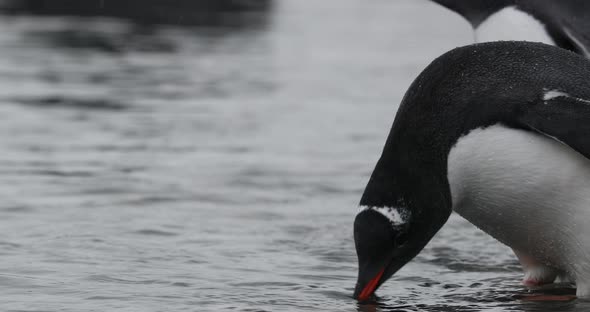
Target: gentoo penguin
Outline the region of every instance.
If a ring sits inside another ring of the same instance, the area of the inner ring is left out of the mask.
[[[586,56],[590,58],[590,1],[586,0],[456,0],[431,0],[441,5],[460,14],[470,22],[474,29],[476,42],[482,42],[504,40],[522,40],[547,43],[567,49]]]
[[[590,297],[590,61],[572,52],[545,44],[513,41],[484,43],[454,49],[432,62],[412,84],[403,99],[380,157],[360,200],[360,209],[354,222],[354,237],[359,263],[358,277],[354,297],[362,301],[370,298],[377,288],[419,253],[443,225],[453,210],[496,239],[512,248],[521,262],[525,273],[524,283],[531,286],[552,283],[558,276],[577,283],[577,297]]]

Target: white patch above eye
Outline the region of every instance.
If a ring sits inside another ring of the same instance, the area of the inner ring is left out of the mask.
[[[559,97],[569,97],[569,95],[567,93],[559,91],[560,90],[548,90],[543,96],[543,100],[546,101]]]
[[[387,218],[394,226],[399,226],[407,223],[410,213],[406,208],[394,207],[383,207],[363,206],[359,206],[359,213],[366,210],[373,210],[381,214]]]
[[[576,101],[581,102],[585,104],[589,104],[590,106],[590,100],[588,100],[571,96],[567,93],[557,90],[544,90],[546,91],[543,96],[543,100],[546,101],[552,100],[552,99],[560,97],[564,97],[572,99]]]
[[[540,42],[548,44],[555,45],[555,43],[546,30],[543,24],[531,15],[518,9],[514,5],[503,9],[491,15],[475,29],[475,38],[477,42],[483,42],[507,40],[522,40],[534,42]]]

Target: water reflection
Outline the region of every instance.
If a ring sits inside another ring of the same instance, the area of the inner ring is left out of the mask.
[[[272,11],[272,1],[262,1],[257,5],[236,1],[233,7],[194,2],[211,20],[200,19],[189,26],[138,23],[134,16],[123,19],[36,16],[55,14],[72,14],[81,4],[66,8],[63,1],[56,1],[56,6],[42,7],[43,1],[0,1],[0,6],[19,5],[31,10],[18,12],[34,15],[3,18],[0,22],[3,29],[10,30],[0,36],[0,44],[4,48],[5,61],[0,67],[0,81],[5,87],[0,90],[0,100],[32,108],[50,108],[95,111],[125,111],[152,110],[147,107],[165,101],[183,102],[188,100],[229,97],[236,93],[259,93],[273,91],[273,78],[269,68],[271,59],[266,36]],[[148,7],[162,4],[157,1],[149,1],[141,8],[148,14]],[[102,15],[121,16],[126,12],[100,12],[93,12]],[[138,5],[138,1],[123,1],[117,8],[122,10],[126,8],[123,4]],[[20,69],[10,65],[15,63],[23,64]],[[260,19],[240,19],[257,15]],[[79,15],[91,15],[86,10]],[[115,2],[105,1],[105,6]],[[233,23],[240,20],[247,23]]]
[[[201,0],[197,1],[181,0],[91,0],[87,1],[67,0],[0,0],[0,13],[10,16],[29,17],[34,16],[38,18],[15,19],[14,23],[21,23],[21,27],[31,42],[45,44],[58,48],[79,49],[86,49],[115,54],[132,51],[162,53],[172,53],[178,51],[185,40],[211,41],[210,38],[217,38],[241,32],[249,32],[268,29],[273,13],[273,0]],[[186,31],[178,35],[179,30],[167,26],[184,26]]]
[[[190,0],[87,0],[83,1],[75,0],[2,0],[0,4],[0,9],[7,14],[20,15],[67,16],[92,17],[100,16],[126,19],[141,24],[147,24],[152,25],[156,24],[226,26],[243,26],[259,24],[266,21],[268,12],[273,6],[272,0],[200,0],[196,1]]]
[[[76,49],[90,49],[103,52],[116,54],[134,51],[160,53],[171,53],[177,51],[179,47],[176,41],[161,35],[156,29],[149,27],[142,27],[131,25],[120,25],[117,30],[112,27],[101,27],[105,24],[72,21],[61,27],[47,30],[35,29],[27,33],[30,38],[30,40],[61,48]]]
[[[555,311],[583,311],[590,306],[590,302],[575,298],[575,289],[570,285],[551,285],[535,290],[502,288],[491,289],[486,286],[484,290],[473,292],[464,289],[455,294],[444,294],[444,291],[434,293],[433,297],[429,299],[430,303],[418,302],[414,299],[406,297],[395,298],[375,297],[368,302],[357,303],[357,311],[362,312],[422,311],[444,312],[459,311],[502,311],[506,310],[528,312]],[[417,294],[424,300],[428,293]]]

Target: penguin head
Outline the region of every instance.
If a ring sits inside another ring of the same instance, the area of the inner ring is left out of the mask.
[[[354,238],[359,264],[358,278],[355,289],[354,298],[363,301],[369,299],[380,285],[388,279],[417,254],[412,251],[409,227],[411,216],[405,208],[375,207],[363,207],[356,217],[354,224]]]

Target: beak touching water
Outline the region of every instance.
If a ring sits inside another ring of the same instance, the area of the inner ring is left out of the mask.
[[[389,221],[376,211],[370,210],[365,210],[356,216],[354,230],[355,243],[359,264],[358,278],[353,298],[364,301],[370,298],[381,284],[391,276],[389,269],[394,251],[394,239],[396,235],[393,231]]]
[[[385,271],[385,268],[383,268],[376,273],[377,274],[370,275],[370,273],[359,272],[359,275],[354,294],[354,298],[360,301],[365,301],[369,299],[374,293],[378,287],[381,283],[383,275]]]
[[[405,242],[406,232],[402,226],[394,226],[389,219],[375,209],[368,209],[360,212],[355,219],[354,230],[355,245],[357,253],[359,265],[358,277],[353,297],[360,301],[365,301],[371,298],[377,289],[416,254],[409,253],[404,242]]]
[[[440,227],[446,219],[434,225],[435,231],[424,230],[424,226],[409,230],[409,224],[395,224],[376,209],[360,211],[355,220],[354,229],[354,236],[359,266],[358,277],[353,297],[360,301],[370,300],[377,289],[420,252]]]

